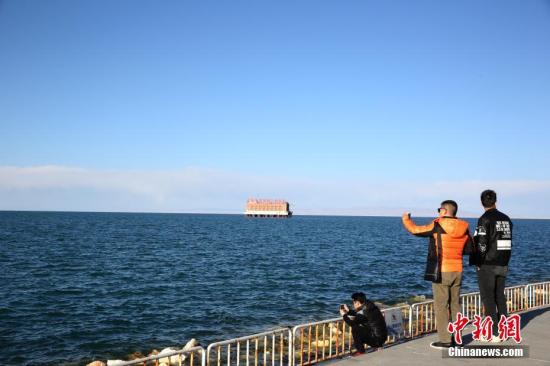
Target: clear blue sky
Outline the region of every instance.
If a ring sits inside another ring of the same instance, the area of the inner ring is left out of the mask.
[[[550,179],[550,2],[541,0],[515,1],[219,1],[51,1],[0,0],[0,166],[21,167],[52,165],[100,171],[171,171],[190,166],[259,176],[268,175],[292,179],[401,182],[460,181],[530,181],[547,183]]]

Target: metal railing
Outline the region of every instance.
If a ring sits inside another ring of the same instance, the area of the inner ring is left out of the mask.
[[[479,292],[463,294],[460,297],[461,308],[462,314],[470,319],[473,319],[475,315],[481,316],[482,308],[481,298]]]
[[[116,366],[190,366],[203,366],[206,364],[204,347],[194,347],[186,350],[177,350],[172,352],[168,352],[129,361],[116,362]]]
[[[550,305],[550,282],[543,282],[542,283],[514,286],[505,288],[505,294],[507,301],[508,312],[513,313],[527,310],[534,307]],[[409,322],[409,335],[413,337],[432,332],[436,330],[436,324],[433,299],[425,302],[417,303],[411,305],[411,316]],[[460,295],[460,299],[462,314],[472,320],[475,315],[481,315],[483,312],[483,306],[479,292]]]
[[[206,353],[206,363],[210,366],[227,366],[234,365],[238,366],[242,365],[249,366],[281,366],[290,364],[292,352],[292,341],[291,330],[288,328],[281,328],[244,337],[213,343],[208,346]]]
[[[294,327],[292,331],[293,345],[293,365],[305,366],[345,355],[351,352],[353,344],[353,339],[350,326],[345,323],[341,317],[327,320],[302,324]],[[397,333],[389,334],[386,344],[389,344],[397,342],[408,337],[409,329],[402,324],[408,324],[410,313],[410,305],[401,306],[383,309],[381,311],[385,318],[395,315],[394,311],[399,311],[399,318],[401,322],[401,329]]]
[[[414,337],[422,334],[434,332],[436,329],[435,309],[433,300],[416,303],[411,305],[409,324],[409,331],[410,337]]]
[[[528,309],[534,308],[542,306],[546,306],[550,305],[550,281],[546,282],[531,284],[525,285],[525,302]]]
[[[398,333],[392,333],[388,328],[388,338],[385,344],[390,344],[398,342],[402,340],[410,337],[410,329],[408,324],[410,324],[411,310],[411,305],[402,305],[399,306],[382,309],[382,312],[386,320],[386,324],[392,324],[392,319],[388,319],[389,316],[393,316],[394,311],[400,310],[401,324],[401,328]]]
[[[303,324],[296,326],[292,329],[293,349],[293,365],[307,365],[316,363],[343,355],[351,351],[352,339],[351,328],[344,322],[342,318],[336,318],[327,320]]]
[[[280,366],[286,365],[293,366],[307,366],[338,357],[351,353],[353,345],[351,329],[340,317],[326,320],[297,325],[291,331],[288,342],[289,346],[288,357],[279,356]],[[385,317],[396,309],[400,309],[403,325],[403,332],[399,334],[389,334],[386,344],[390,344],[405,338],[412,338],[436,331],[436,323],[434,301],[429,300],[423,302],[391,308],[381,309]],[[508,311],[512,313],[550,305],[550,281],[540,283],[507,287],[504,292],[507,298]],[[473,320],[475,315],[483,315],[483,306],[479,292],[461,294],[460,301],[462,314]],[[210,352],[214,344],[216,347],[235,343],[236,339],[213,344],[208,347],[207,366],[221,366],[219,352],[216,365],[211,362]],[[231,365],[229,357],[224,366]],[[264,353],[264,365],[268,365]],[[284,363],[282,359],[289,360],[288,364]],[[232,364],[240,366],[238,362]],[[274,360],[271,366],[275,366]],[[250,366],[247,362],[246,366]]]
[[[517,286],[509,287],[505,288],[505,295],[507,302],[507,308],[509,313],[513,313],[525,310],[527,309],[526,298],[526,292],[525,290],[527,285],[521,285]]]
[[[210,344],[206,351],[201,347],[195,347],[188,350],[181,350],[120,363],[116,366],[132,366],[137,365],[152,366],[307,366],[352,353],[353,339],[350,327],[340,317],[331,319],[298,325],[291,329],[281,328],[248,336]],[[436,331],[434,300],[383,309],[381,310],[389,325],[399,319],[400,314],[402,325],[402,330],[388,335],[386,345],[408,338],[412,338]],[[508,311],[512,313],[550,305],[550,281],[509,287],[505,289]],[[484,312],[479,292],[461,294],[460,299],[462,313],[470,319]]]

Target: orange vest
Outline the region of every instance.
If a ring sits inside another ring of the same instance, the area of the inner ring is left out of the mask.
[[[445,217],[437,218],[427,225],[418,226],[412,221],[408,215],[404,215],[402,219],[404,227],[412,234],[419,236],[433,237],[436,243],[435,247],[438,252],[438,256],[441,260],[441,272],[462,272],[462,258],[465,245],[469,237],[468,222],[455,218]],[[441,243],[438,242],[438,237],[441,237]],[[441,246],[441,253],[438,251]]]

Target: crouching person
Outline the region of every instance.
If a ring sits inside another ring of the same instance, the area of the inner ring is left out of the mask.
[[[372,347],[382,347],[387,338],[387,331],[385,319],[379,308],[372,302],[366,299],[365,293],[360,292],[352,293],[353,309],[349,309],[347,305],[344,304],[340,306],[340,313],[343,317],[343,319],[351,328],[354,344],[356,351],[352,355],[357,355],[365,353],[365,344]]]

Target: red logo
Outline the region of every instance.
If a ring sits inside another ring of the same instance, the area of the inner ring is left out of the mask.
[[[520,315],[515,314],[508,317],[508,318],[502,315],[498,324],[498,334],[501,340],[506,340],[511,337],[516,343],[520,343],[522,339],[521,334],[521,320]],[[479,316],[475,315],[472,324],[474,328],[472,335],[473,339],[479,341],[482,337],[488,340],[491,340],[493,336],[493,322],[491,317],[487,316],[483,319]],[[470,321],[470,319],[459,312],[457,314],[456,321],[449,323],[447,328],[449,333],[453,333],[456,344],[462,344],[461,332]]]
[[[450,322],[448,325],[448,332],[450,333],[454,333],[455,341],[455,343],[460,344],[462,344],[461,332],[464,327],[469,323],[469,319],[466,317],[464,317],[461,312],[457,313],[457,320],[454,322]]]
[[[505,340],[509,338],[513,338],[516,343],[520,343],[522,339],[520,334],[521,330],[521,318],[517,313],[506,318],[503,314],[498,324],[499,334],[501,338]]]
[[[491,340],[493,335],[493,322],[491,317],[487,316],[482,320],[480,316],[476,315],[474,317],[473,325],[475,329],[472,334],[474,340],[480,340],[482,337],[488,340]]]

